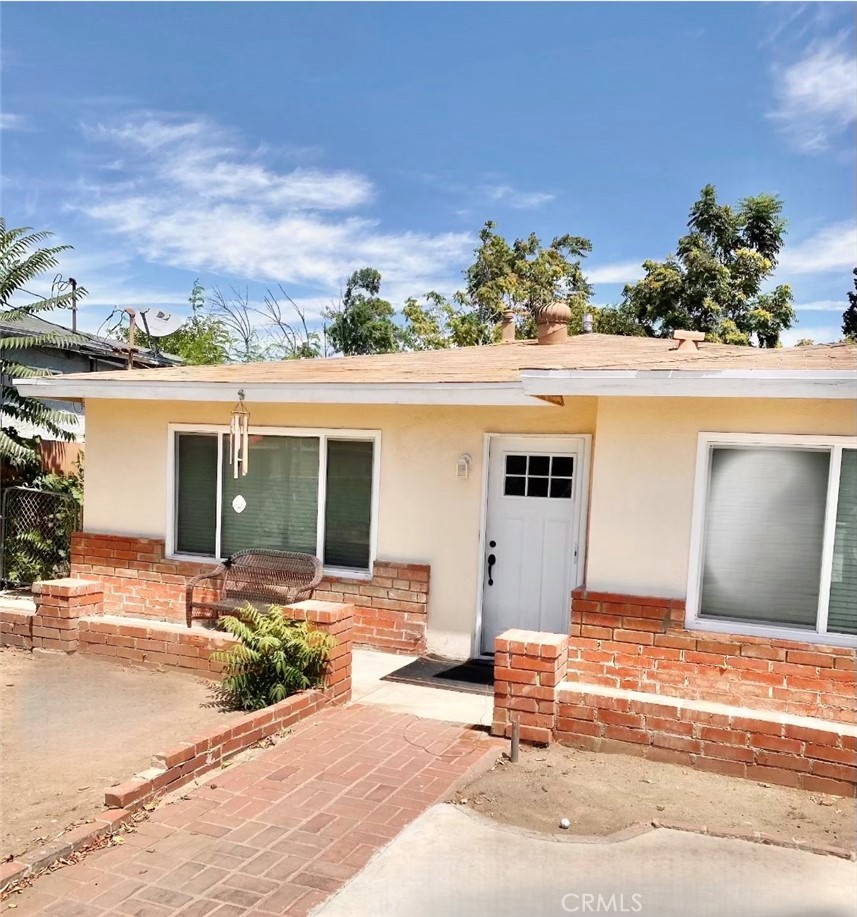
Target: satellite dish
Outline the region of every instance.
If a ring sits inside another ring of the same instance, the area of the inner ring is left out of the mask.
[[[169,335],[178,330],[184,323],[184,318],[178,315],[174,315],[162,310],[146,310],[140,312],[147,333],[152,337],[161,337]]]

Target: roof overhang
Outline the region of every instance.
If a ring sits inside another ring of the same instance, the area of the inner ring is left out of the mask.
[[[541,407],[562,403],[563,396],[573,396],[857,399],[857,370],[606,370],[522,369],[520,381],[492,382],[307,383],[269,382],[195,382],[188,380],[157,380],[155,370],[150,378],[125,381],[100,378],[98,372],[82,376],[58,376],[16,380],[14,385],[26,396],[61,400],[94,399],[205,402],[235,402],[240,388],[249,401],[275,403],[412,405],[507,406]]]
[[[521,371],[523,391],[530,396],[608,396],[758,398],[846,399],[857,399],[857,370],[627,370],[533,370]]]
[[[154,378],[126,382],[100,379],[96,373],[84,378],[55,377],[16,380],[15,385],[22,394],[33,397],[66,400],[89,399],[236,402],[240,388],[248,401],[278,403],[413,405],[507,406],[544,407],[547,402],[524,393],[521,382],[470,383],[462,382],[436,383],[298,383],[218,382],[160,381]]]

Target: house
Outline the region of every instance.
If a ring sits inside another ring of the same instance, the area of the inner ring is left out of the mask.
[[[46,320],[37,315],[23,315],[12,318],[0,316],[0,338],[34,338],[34,342],[15,351],[15,360],[26,366],[59,374],[75,374],[123,369],[128,366],[128,347],[119,341],[86,332],[76,331]],[[74,437],[74,443],[57,442],[51,438],[51,434],[32,424],[25,424],[0,416],[0,426],[13,426],[24,437],[42,436],[42,457],[47,469],[70,471],[78,454],[85,430],[82,403],[53,402],[46,398],[51,407],[60,408],[77,416],[65,427]],[[145,368],[175,366],[181,363],[180,358],[143,348],[134,348],[133,367]]]
[[[854,653],[857,631],[857,348],[846,344],[769,350],[704,343],[680,331],[676,340],[586,335],[421,353],[74,375],[17,382],[25,394],[85,401],[87,413],[87,484],[83,530],[72,544],[72,574],[102,579],[112,613],[182,619],[185,580],[228,554],[245,547],[291,549],[318,554],[328,571],[319,597],[356,603],[359,640],[372,646],[465,659],[493,653],[496,636],[510,628],[570,634],[578,659],[568,677],[596,684],[855,720]],[[233,407],[241,397],[250,414],[249,473],[236,477],[229,460],[228,431]]]

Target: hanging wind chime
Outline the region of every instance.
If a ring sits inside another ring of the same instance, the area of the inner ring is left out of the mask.
[[[249,466],[249,420],[250,414],[244,403],[245,394],[243,390],[238,390],[239,401],[232,410],[230,426],[229,442],[230,446],[230,460],[233,470],[233,478],[239,478],[239,471],[242,476],[247,474]]]

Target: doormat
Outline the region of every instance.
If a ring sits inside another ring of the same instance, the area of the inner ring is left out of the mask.
[[[493,672],[493,665],[491,661],[472,660],[464,662],[428,657],[422,657],[383,677],[384,680],[480,694],[493,694],[494,677]]]

